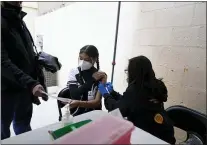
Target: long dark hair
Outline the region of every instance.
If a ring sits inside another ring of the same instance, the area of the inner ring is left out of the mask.
[[[98,71],[100,68],[99,57],[99,53],[97,48],[95,46],[91,45],[87,45],[81,48],[79,53],[82,54],[80,53],[85,53],[90,57],[94,59],[96,59],[97,69]]]
[[[136,89],[139,91],[143,89],[146,89],[150,91],[152,95],[156,97],[158,100],[163,102],[166,101],[167,97],[167,89],[163,82],[162,83],[161,79],[157,79],[156,77],[150,61],[147,57],[143,56],[138,56],[133,58],[132,57],[129,61],[128,70],[128,79],[129,87],[131,84],[135,84],[136,85]]]

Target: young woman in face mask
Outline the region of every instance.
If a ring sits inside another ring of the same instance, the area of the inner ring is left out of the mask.
[[[144,56],[139,56],[131,59],[130,58],[127,71],[128,77],[128,86],[126,90],[123,94],[123,96],[114,91],[112,85],[109,83],[103,84],[105,83],[99,83],[99,90],[104,98],[105,106],[107,110],[111,111],[117,108],[119,108],[123,116],[126,117],[130,121],[134,123],[134,125],[171,144],[175,144],[174,131],[173,126],[171,121],[168,117],[164,109],[163,102],[167,102],[167,89],[164,83],[160,80],[156,78],[150,60]]]
[[[79,115],[83,113],[85,113],[95,109],[96,110],[100,110],[102,109],[101,102],[101,95],[98,91],[98,82],[104,78],[106,74],[102,72],[99,71],[99,53],[96,47],[92,45],[87,45],[80,49],[79,58],[79,65],[78,67],[71,70],[69,74],[68,86],[70,91],[71,98],[73,99],[70,103],[70,108],[73,109],[73,108],[77,111],[73,114],[74,116]],[[93,66],[95,65],[96,67]]]

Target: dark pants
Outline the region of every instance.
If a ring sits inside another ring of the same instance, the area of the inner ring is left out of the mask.
[[[10,137],[10,127],[12,120],[13,122],[13,128],[16,135],[29,131],[31,131],[31,127],[30,124],[32,116],[33,108],[31,99],[31,95],[28,93],[27,92],[9,93],[2,92],[1,99],[1,138],[2,140]]]

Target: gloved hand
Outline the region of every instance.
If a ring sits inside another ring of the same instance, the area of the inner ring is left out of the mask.
[[[109,82],[105,84],[107,85],[106,86],[109,92],[111,93],[113,90],[113,85]]]
[[[100,82],[99,86],[98,84],[98,89],[99,91],[102,95],[103,96],[106,94],[111,94],[109,93],[113,91],[113,87],[111,83],[108,83],[104,84]]]

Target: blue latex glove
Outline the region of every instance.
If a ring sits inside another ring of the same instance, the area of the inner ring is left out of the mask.
[[[99,91],[102,95],[103,96],[106,94],[111,94],[109,93],[113,91],[113,87],[111,83],[107,83],[105,84],[101,83],[98,85],[98,89]]]
[[[98,88],[99,91],[102,95],[103,97],[105,94],[109,94],[109,93],[106,89],[105,84],[101,83],[99,83]]]
[[[110,93],[113,91],[113,86],[109,81],[107,84],[106,82],[106,87]]]

